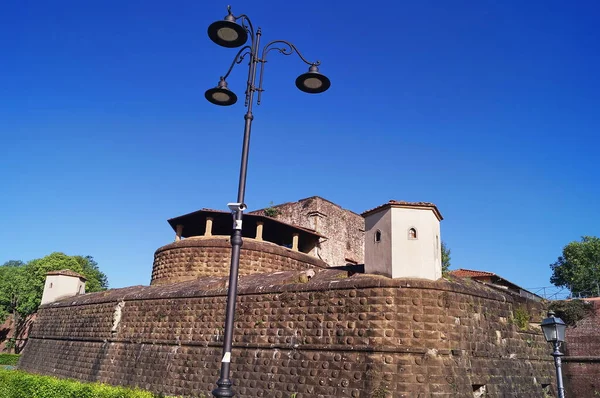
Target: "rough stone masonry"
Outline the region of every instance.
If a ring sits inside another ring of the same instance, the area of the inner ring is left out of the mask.
[[[436,281],[397,279],[355,273],[351,270],[315,268],[309,271],[297,270],[244,276],[240,278],[232,367],[235,389],[240,397],[312,398],[365,397],[473,397],[483,392],[491,397],[546,397],[553,382],[554,369],[547,345],[537,328],[520,327],[512,321],[516,310],[530,314],[533,323],[545,315],[540,304],[468,280]],[[192,281],[154,286],[139,286],[73,297],[42,306],[19,367],[26,371],[84,380],[139,387],[164,394],[209,397],[218,377],[226,294],[226,278],[222,276],[205,276]]]

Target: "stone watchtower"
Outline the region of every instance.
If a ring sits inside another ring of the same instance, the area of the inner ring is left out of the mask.
[[[42,296],[41,304],[51,303],[60,299],[85,293],[86,279],[84,276],[68,269],[57,271],[51,271],[46,274],[47,275]]]
[[[441,278],[441,255],[440,222],[443,218],[435,205],[427,202],[408,202],[391,200],[387,203],[367,211],[362,214],[365,219],[365,273],[384,275],[393,278],[420,278],[434,280]]]

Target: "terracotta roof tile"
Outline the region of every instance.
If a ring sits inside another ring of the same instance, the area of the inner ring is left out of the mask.
[[[462,269],[456,269],[458,270],[454,270],[450,271],[450,274],[457,277],[466,278],[476,277],[491,276],[496,276],[496,274],[490,272],[474,270]]]
[[[404,206],[409,207],[415,207],[428,208],[432,209],[441,221],[443,218],[437,207],[434,203],[428,202],[410,202],[406,201],[390,200],[390,201],[374,208],[365,211],[361,214],[363,217],[384,208],[389,207],[400,207]]]
[[[84,276],[80,274],[69,269],[64,269],[62,270],[46,272],[48,273],[45,275],[62,275],[76,277],[80,278],[84,280],[88,279]]]

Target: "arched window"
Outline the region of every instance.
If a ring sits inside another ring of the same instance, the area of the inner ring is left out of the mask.
[[[408,238],[411,239],[417,239],[417,232],[415,228],[410,228],[408,231]]]
[[[381,242],[381,236],[382,234],[380,230],[377,230],[375,233],[375,242],[377,243]]]
[[[51,282],[49,286],[49,288],[53,288],[53,283]]]

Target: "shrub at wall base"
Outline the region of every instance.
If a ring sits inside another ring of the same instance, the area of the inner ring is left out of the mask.
[[[154,394],[146,391],[109,386],[104,384],[82,383],[77,381],[30,374],[18,371],[0,370],[0,398],[113,398],[159,398]]]

